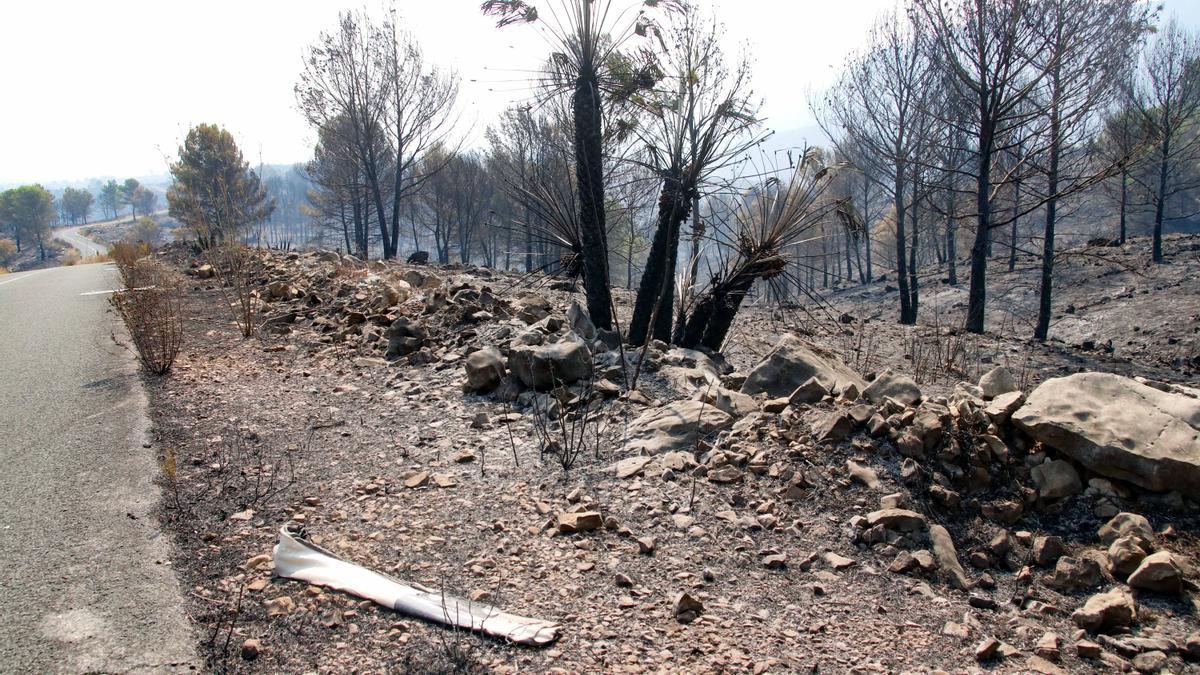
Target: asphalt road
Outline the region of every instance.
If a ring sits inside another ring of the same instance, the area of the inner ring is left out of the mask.
[[[0,276],[0,673],[85,672],[186,672],[197,667],[193,639],[164,539],[152,515],[160,494],[153,481],[157,468],[153,451],[145,448],[146,402],[133,356],[112,340],[124,330],[107,310],[107,294],[84,294],[115,288],[116,274],[110,265],[82,265]]]
[[[54,231],[54,235],[79,251],[82,257],[88,257],[105,254],[108,248],[93,241],[82,235],[79,231],[82,226],[77,226],[58,229]]]

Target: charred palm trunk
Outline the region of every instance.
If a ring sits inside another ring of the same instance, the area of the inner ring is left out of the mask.
[[[602,144],[602,112],[599,88],[594,69],[589,73],[582,74],[577,81],[573,96],[573,116],[575,128],[575,140],[576,178],[580,203],[580,225],[583,248],[582,255],[583,272],[589,316],[599,329],[612,329],[611,300],[608,278],[607,238],[605,225]]]
[[[903,165],[897,167],[893,185],[893,204],[895,212],[896,266],[897,280],[900,298],[900,324],[911,324],[915,322],[915,317],[911,307],[911,297],[909,288],[908,267],[906,256],[905,227],[906,210],[903,193]]]
[[[644,344],[648,336],[665,341],[671,341],[672,305],[674,290],[674,277],[681,224],[689,216],[690,202],[677,175],[665,179],[659,202],[655,233],[641,280],[629,329],[629,343],[637,345]]]
[[[734,267],[728,277],[714,281],[711,287],[696,304],[684,327],[679,345],[686,348],[705,347],[714,351],[720,351],[732,326],[741,305],[757,279],[772,279],[782,273],[787,261],[779,255],[760,255],[749,256],[749,262]]]

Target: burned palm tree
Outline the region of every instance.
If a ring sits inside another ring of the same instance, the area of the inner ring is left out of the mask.
[[[598,328],[612,328],[612,305],[608,274],[608,248],[605,215],[603,144],[604,129],[603,116],[605,94],[629,95],[631,86],[648,80],[648,71],[634,69],[632,78],[629,72],[613,73],[612,64],[628,64],[629,60],[616,57],[629,36],[646,33],[644,16],[630,17],[628,12],[616,11],[609,0],[547,0],[545,18],[535,6],[522,0],[489,0],[481,5],[484,13],[498,17],[498,26],[537,22],[556,51],[552,56],[550,72],[540,81],[545,95],[570,92],[574,132],[575,175],[577,187],[579,232],[582,239],[581,261],[589,314]],[[660,0],[646,0],[644,6],[657,7]]]
[[[786,181],[776,176],[769,177],[759,186],[743,195],[730,230],[714,233],[713,241],[728,252],[723,267],[714,274],[693,305],[684,311],[685,318],[677,342],[687,348],[703,347],[720,351],[744,299],[758,280],[772,283],[789,278],[789,250],[808,239],[814,228],[831,213],[837,213],[839,218],[852,219],[856,217],[843,200],[822,199],[836,168],[828,165],[820,148],[807,148]]]

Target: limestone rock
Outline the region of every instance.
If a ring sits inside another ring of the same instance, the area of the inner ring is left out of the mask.
[[[709,404],[692,400],[683,400],[646,411],[628,426],[623,453],[653,455],[674,451],[693,450],[699,438],[715,432],[732,424],[733,420],[731,416]]]
[[[748,375],[742,389],[742,393],[753,395],[765,392],[771,397],[786,397],[811,378],[815,378],[828,390],[839,391],[849,384],[853,384],[861,390],[866,386],[861,377],[831,353],[805,343],[793,335],[785,335],[776,346]]]
[[[571,331],[586,341],[590,342],[597,338],[597,329],[584,308],[576,300],[572,302],[566,313],[567,324]]]
[[[1013,413],[1021,407],[1025,401],[1025,396],[1022,392],[1014,391],[997,396],[984,407],[984,414],[994,423],[998,425],[1007,424]]]
[[[1131,587],[1154,592],[1168,594],[1178,594],[1182,591],[1183,581],[1183,575],[1181,567],[1171,553],[1166,551],[1161,551],[1147,556],[1129,576],[1128,582]]]
[[[1039,536],[1034,539],[1031,551],[1031,556],[1035,564],[1042,567],[1047,567],[1055,562],[1067,552],[1063,540],[1059,536],[1049,535],[1051,536]]]
[[[1112,574],[1124,577],[1132,573],[1145,558],[1148,554],[1138,543],[1137,538],[1130,536],[1124,536],[1113,541],[1107,552],[1107,556],[1109,563],[1109,569]]]
[[[933,549],[933,553],[941,570],[945,573],[952,585],[959,590],[969,590],[972,584],[966,573],[959,562],[953,541],[944,526],[934,524],[929,527],[929,533]]]
[[[1094,595],[1089,598],[1083,607],[1072,614],[1072,620],[1079,626],[1087,630],[1094,631],[1117,628],[1124,628],[1130,626],[1136,618],[1136,604],[1132,595],[1128,589],[1119,586],[1107,592]]]
[[[388,359],[395,359],[419,351],[424,344],[427,336],[425,330],[413,320],[403,315],[394,320],[387,331],[388,347],[386,354]]]
[[[919,388],[911,378],[897,374],[889,369],[879,374],[862,392],[863,397],[873,403],[883,403],[885,399],[891,398],[905,405],[911,406],[921,399],[922,394]]]
[[[978,384],[984,399],[993,399],[1000,395],[1017,391],[1018,387],[1015,379],[1007,368],[998,366],[985,373],[980,379]]]
[[[788,404],[795,406],[806,404],[812,404],[820,402],[829,392],[815,376],[807,380],[793,391],[788,398]]]
[[[603,520],[600,513],[593,511],[581,511],[577,512],[564,512],[559,514],[557,518],[557,526],[559,531],[565,533],[573,533],[589,531],[599,529],[603,524]]]
[[[464,366],[466,375],[465,390],[483,393],[490,392],[500,385],[506,374],[506,370],[503,359],[499,351],[492,346],[472,352],[464,361]]]
[[[677,595],[673,604],[673,609],[674,615],[677,621],[685,624],[690,623],[700,616],[704,611],[704,606],[700,601],[684,591]]]
[[[1152,549],[1154,536],[1153,528],[1145,517],[1131,512],[1120,512],[1109,520],[1098,532],[1098,536],[1102,543],[1110,544],[1119,538],[1128,536],[1133,538],[1138,546],[1148,551]]]
[[[530,345],[514,346],[511,351],[508,365],[526,386],[537,389],[545,389],[572,383],[590,375],[592,371],[591,353],[586,343],[578,339],[568,338],[549,345]]]
[[[1095,473],[1130,482],[1147,489],[1157,491],[1177,490],[1188,496],[1200,495],[1200,400],[1161,391],[1131,379],[1112,374],[1089,372],[1048,380],[1035,389],[1023,406],[1011,417],[1014,423],[1035,439],[1068,455]]]
[[[866,527],[872,527],[880,525],[887,529],[902,532],[913,532],[926,530],[927,524],[926,519],[920,514],[914,511],[896,508],[888,508],[869,513],[866,518]]]
[[[1100,584],[1103,579],[1103,574],[1099,563],[1091,557],[1075,557],[1065,556],[1058,559],[1053,575],[1047,579],[1047,584],[1062,591],[1074,591],[1092,588]]]
[[[1069,462],[1062,460],[1053,460],[1034,467],[1031,471],[1032,478],[1038,489],[1038,494],[1042,499],[1051,500],[1075,495],[1082,491],[1082,484],[1078,473]]]

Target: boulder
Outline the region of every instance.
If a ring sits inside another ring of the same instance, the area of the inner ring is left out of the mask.
[[[1007,424],[1013,413],[1026,401],[1023,392],[1015,391],[999,395],[991,400],[984,409],[985,415],[994,423],[998,425]]]
[[[1061,591],[1074,591],[1097,587],[1104,578],[1100,564],[1094,559],[1090,557],[1077,557],[1063,556],[1058,559],[1053,575],[1046,580],[1049,585]]]
[[[694,396],[695,400],[701,400],[734,417],[741,417],[758,410],[758,404],[753,398],[745,394],[718,386],[699,388]]]
[[[514,303],[515,315],[526,324],[533,324],[545,318],[550,314],[551,306],[549,301],[544,297],[539,294],[528,293],[518,298]]]
[[[847,385],[853,384],[861,391],[866,385],[860,376],[829,352],[803,342],[793,335],[785,335],[776,346],[748,375],[742,387],[742,393],[753,395],[765,392],[772,398],[788,396],[809,379],[816,378],[827,390],[840,391]]]
[[[1182,591],[1183,583],[1183,575],[1181,567],[1170,552],[1160,551],[1144,558],[1128,579],[1128,583],[1132,588],[1167,594],[1178,594]]]
[[[464,361],[466,380],[464,384],[464,390],[483,393],[490,392],[500,385],[506,374],[506,370],[503,359],[499,351],[494,346],[472,352]]]
[[[1018,391],[1016,380],[1008,369],[1002,366],[998,366],[985,373],[980,379],[978,384],[984,399],[992,399],[1003,394]]]
[[[410,318],[401,316],[394,320],[387,331],[388,341],[388,348],[386,353],[387,359],[395,359],[420,350],[425,343],[426,333],[422,327]]]
[[[544,389],[573,383],[590,375],[592,371],[592,362],[591,353],[586,343],[579,339],[569,337],[556,343],[545,345],[524,345],[511,347],[508,366],[526,386],[537,389]]]
[[[1080,373],[1046,381],[1033,391],[1023,406],[1013,414],[1012,421],[1033,438],[1071,457],[1095,473],[1129,482],[1152,491],[1178,491],[1190,497],[1200,496],[1200,400],[1159,390],[1129,378],[1107,373]]]
[[[1120,512],[1111,518],[1098,532],[1098,536],[1102,543],[1111,544],[1119,538],[1128,536],[1134,538],[1137,545],[1146,550],[1151,550],[1154,538],[1154,532],[1148,520],[1143,516],[1129,512]]]
[[[576,300],[572,302],[566,313],[567,324],[574,333],[586,341],[590,342],[597,338],[597,329],[583,307]]]
[[[692,451],[701,437],[715,432],[732,424],[733,417],[709,404],[693,400],[683,400],[649,410],[633,421],[628,426],[623,453],[628,454],[659,454],[675,451]]]
[[[1076,495],[1082,490],[1082,484],[1078,473],[1069,462],[1062,460],[1053,460],[1034,467],[1031,471],[1031,476],[1038,489],[1038,494],[1042,499],[1051,500]]]
[[[1117,587],[1107,592],[1094,595],[1089,598],[1083,607],[1073,613],[1071,619],[1080,627],[1090,631],[1101,631],[1111,629],[1128,628],[1136,618],[1136,604],[1130,591],[1123,587]]]
[[[879,374],[862,392],[863,397],[875,404],[883,403],[887,398],[891,398],[907,406],[911,406],[921,399],[921,391],[914,381],[909,377],[897,374],[889,369]]]
[[[788,398],[789,405],[795,406],[805,404],[812,404],[820,402],[829,392],[820,382],[815,376],[807,380],[793,391]]]

